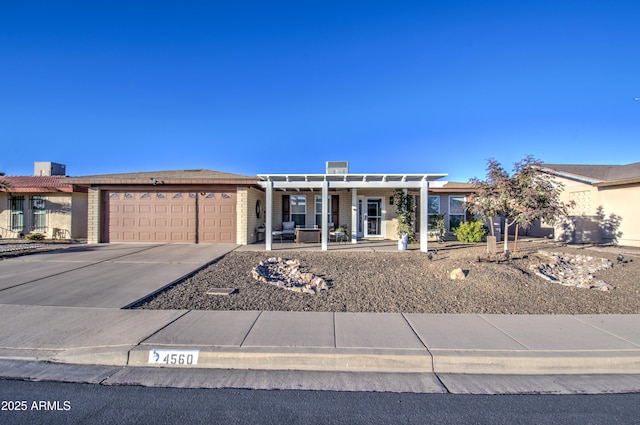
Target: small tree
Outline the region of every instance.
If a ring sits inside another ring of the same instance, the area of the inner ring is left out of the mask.
[[[393,194],[393,201],[396,211],[398,223],[397,228],[398,237],[402,238],[406,232],[408,235],[408,239],[411,244],[417,242],[417,236],[414,230],[415,216],[415,201],[413,196],[400,189],[396,189]]]
[[[553,223],[566,216],[569,205],[561,202],[560,197],[563,186],[560,182],[555,181],[552,177],[539,171],[542,162],[528,155],[521,161],[515,164],[512,176],[508,175],[497,161],[488,159],[487,174],[487,179],[483,181],[476,179],[470,181],[476,184],[476,192],[469,197],[466,207],[472,212],[484,218],[489,218],[496,215],[501,215],[505,216],[504,243],[504,251],[508,251],[508,232],[510,227],[515,224],[517,230],[519,226],[527,228],[538,218]]]
[[[503,206],[502,196],[501,194],[508,179],[508,174],[497,161],[490,159],[487,162],[487,179],[483,181],[475,177],[469,180],[476,186],[476,192],[471,194],[468,198],[465,207],[471,212],[479,216],[484,220],[489,220],[490,224],[490,231],[492,236],[496,236],[493,224],[493,217],[497,216],[502,214]]]

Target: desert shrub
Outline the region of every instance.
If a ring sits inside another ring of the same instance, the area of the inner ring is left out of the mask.
[[[483,226],[482,222],[478,221],[470,221],[468,222],[462,222],[454,231],[454,235],[457,237],[458,241],[470,243],[476,243],[481,242],[483,237],[486,233],[486,230]]]
[[[40,241],[45,239],[45,235],[41,233],[31,233],[25,236],[26,240]]]

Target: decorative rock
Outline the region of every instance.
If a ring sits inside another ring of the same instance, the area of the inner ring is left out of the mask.
[[[558,283],[565,286],[573,286],[579,288],[606,291],[613,289],[612,287],[602,280],[594,278],[593,274],[599,271],[612,268],[613,264],[607,259],[581,255],[572,255],[560,252],[556,252],[539,251],[537,256],[542,259],[543,263],[538,265],[533,264],[529,267],[535,274],[549,281]]]
[[[453,280],[463,280],[466,278],[466,274],[464,272],[461,268],[455,268],[450,274],[450,279]]]
[[[273,257],[265,261],[261,261],[252,271],[252,275],[253,279],[259,282],[272,284],[278,287],[296,292],[303,293],[316,294],[322,291],[328,290],[330,286],[324,279],[313,274],[300,272],[300,262],[297,260],[285,260]]]

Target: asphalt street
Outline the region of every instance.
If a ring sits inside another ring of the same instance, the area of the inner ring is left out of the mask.
[[[423,424],[427,423],[448,424],[547,424],[551,425],[626,424],[637,424],[640,416],[640,394],[590,395],[503,395],[499,396],[471,395],[283,390],[277,391],[226,389],[196,389],[154,388],[134,386],[110,386],[48,382],[0,381],[0,397],[2,404],[0,423],[8,425],[17,424],[176,424],[299,424]]]

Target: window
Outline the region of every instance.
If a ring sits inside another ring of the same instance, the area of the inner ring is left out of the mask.
[[[436,228],[437,215],[441,214],[440,213],[440,196],[428,196],[428,224],[430,229]]]
[[[321,227],[322,223],[321,217],[322,213],[322,195],[315,195],[315,224],[319,227]],[[332,207],[331,209],[332,201],[330,196],[328,199],[327,222],[330,223],[332,222],[331,215],[332,217]],[[336,226],[338,224],[334,223]]]
[[[11,230],[20,231],[24,230],[24,196],[11,196],[9,201],[10,203],[10,226]]]
[[[291,221],[294,221],[297,226],[304,226],[306,223],[306,196],[294,195],[290,196],[290,200],[291,210],[290,208]]]
[[[465,196],[449,196],[449,231],[452,231],[458,227],[461,223],[465,221],[465,211],[463,205],[465,200]]]
[[[32,229],[34,231],[46,231],[46,205],[45,198],[41,196],[32,196],[32,212],[33,216]]]

